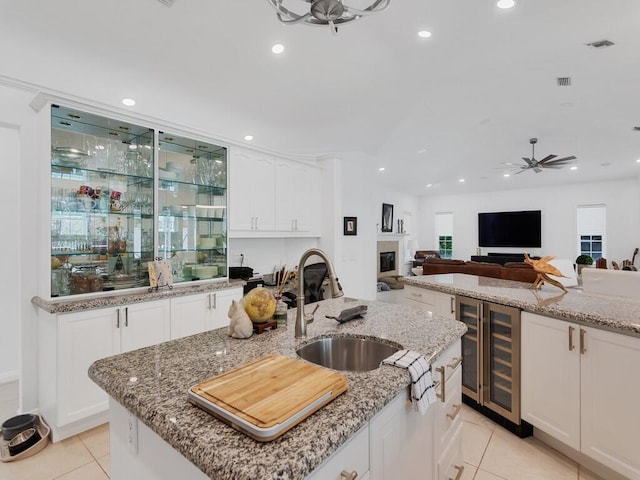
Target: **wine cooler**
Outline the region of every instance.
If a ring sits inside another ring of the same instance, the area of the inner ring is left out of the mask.
[[[469,404],[496,421],[494,413],[514,424],[512,428],[506,427],[522,436],[519,427],[521,423],[520,414],[520,309],[459,296],[456,299],[456,319],[467,324],[468,330],[462,338],[463,363],[462,380],[462,392]]]

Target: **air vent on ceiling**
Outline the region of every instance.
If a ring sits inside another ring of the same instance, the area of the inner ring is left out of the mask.
[[[561,87],[571,86],[571,77],[557,77],[557,85]]]
[[[604,48],[609,47],[614,45],[614,42],[604,39],[604,40],[597,41],[595,42],[589,43],[586,45],[595,48]]]

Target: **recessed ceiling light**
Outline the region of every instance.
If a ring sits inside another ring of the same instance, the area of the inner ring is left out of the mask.
[[[503,173],[503,177],[507,178],[511,176],[509,173],[505,173],[504,175]]]
[[[512,8],[515,4],[514,0],[499,0],[497,3],[497,7],[503,9],[507,9]]]
[[[459,181],[460,183],[464,183],[466,181],[464,180],[466,179],[463,178],[459,179]]]
[[[422,154],[426,153],[427,149],[425,148],[419,150],[418,149],[417,154]]]
[[[431,188],[432,186],[432,184],[428,184],[427,183],[426,188]]]
[[[124,98],[122,101],[122,103],[126,106],[131,107],[135,105],[136,103],[134,99],[128,98]]]
[[[254,137],[251,135],[246,135],[244,138],[245,141],[252,141]]]
[[[428,38],[432,36],[432,34],[430,31],[424,30],[422,30],[418,32],[418,36],[422,38]]]
[[[574,166],[570,167],[570,170],[577,170],[578,168],[577,166]]]
[[[635,161],[638,163],[640,163],[640,158]]]
[[[385,167],[381,167],[377,170],[380,172],[384,171],[385,169]]]
[[[271,49],[274,54],[281,54],[283,53],[285,49],[284,45],[280,44],[274,44]]]

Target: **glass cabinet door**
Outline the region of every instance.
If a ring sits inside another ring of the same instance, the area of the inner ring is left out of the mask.
[[[463,358],[462,385],[463,393],[473,399],[477,401],[479,400],[480,371],[482,347],[481,327],[482,319],[482,302],[468,298],[456,297],[456,310],[457,320],[465,323],[468,329],[462,338],[462,352]]]
[[[174,283],[223,277],[227,277],[227,217],[226,212],[227,196],[227,149],[213,144],[160,132],[158,150],[159,181],[158,192],[158,255],[171,261]]]
[[[520,389],[520,380],[519,376],[520,368],[520,317],[518,309],[501,305],[491,304],[486,304],[486,316],[487,332],[485,332],[485,355],[483,380],[484,404],[496,411],[505,417],[515,422],[519,421]]]
[[[154,164],[153,131],[148,128],[54,105],[51,111],[51,296],[55,297],[149,285],[147,263],[154,258]]]

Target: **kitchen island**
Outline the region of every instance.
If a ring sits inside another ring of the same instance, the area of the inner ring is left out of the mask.
[[[531,284],[462,274],[412,276],[405,279],[406,300],[465,321],[470,328],[462,340],[464,354],[463,391],[465,398],[477,402],[484,414],[489,409],[504,415],[495,405],[492,394],[504,386],[504,378],[513,379],[511,403],[502,403],[518,417],[534,426],[535,436],[604,478],[640,480],[640,451],[638,447],[639,416],[635,414],[640,393],[640,383],[633,379],[640,366],[640,302],[621,296],[588,294],[579,289],[570,289],[565,293],[547,284],[539,291],[531,290]],[[505,317],[501,312],[510,312],[509,331],[514,334],[507,340],[514,361],[507,377],[501,363],[500,351],[505,351]],[[639,273],[626,271],[631,277]]]
[[[431,364],[464,334],[466,327],[461,323],[439,318],[430,318],[419,308],[359,300],[344,297],[319,302],[314,322],[307,326],[307,340],[294,339],[295,310],[289,310],[287,326],[242,340],[228,338],[226,329],[219,329],[96,361],[89,370],[89,376],[111,396],[112,409],[121,411],[123,407],[152,431],[159,441],[170,446],[206,476],[215,479],[299,479],[307,477],[353,437],[360,434],[369,421],[408,389],[410,377],[406,370],[386,366],[367,372],[344,372],[350,385],[346,392],[274,441],[265,443],[257,442],[190,404],[187,399],[188,388],[211,377],[263,356],[274,353],[297,358],[296,349],[301,345],[324,335],[348,335],[382,338],[423,354]],[[365,304],[369,308],[365,317],[341,324],[325,316],[337,316],[343,309]],[[120,452],[128,447],[113,448],[114,436],[112,432],[112,478],[118,478],[123,459],[118,458]],[[159,477],[165,472],[154,472],[154,465],[148,465],[150,478]],[[424,471],[433,471],[433,465],[427,464]],[[140,444],[140,456],[144,447]]]

